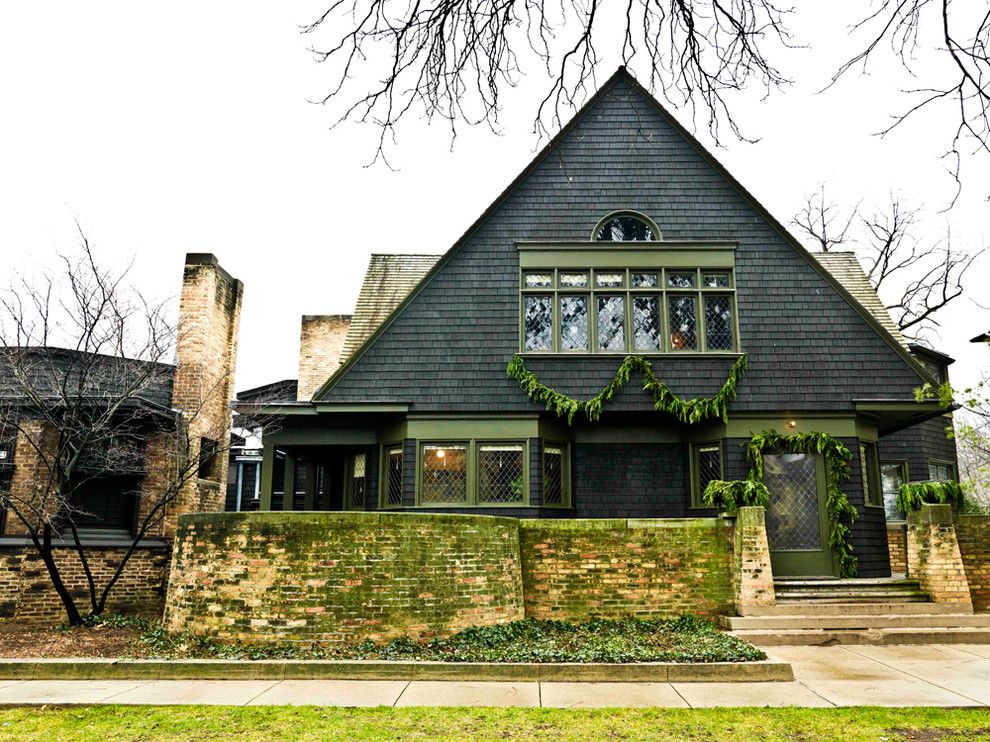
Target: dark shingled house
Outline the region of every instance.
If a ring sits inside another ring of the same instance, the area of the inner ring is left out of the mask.
[[[852,451],[851,474],[843,489],[860,514],[851,531],[860,577],[890,575],[881,469],[883,441],[923,424],[945,425],[937,404],[914,402],[914,390],[939,374],[900,337],[852,255],[813,256],[625,70],[621,68],[443,256],[375,256],[363,291],[345,343],[343,362],[311,399],[274,406],[285,417],[279,430],[265,437],[260,497],[262,510],[405,510],[484,513],[531,518],[674,518],[717,514],[700,499],[708,480],[747,478],[743,445],[758,431],[829,433]],[[775,574],[834,574],[824,499],[825,463],[818,455],[768,453],[766,478],[771,494],[767,522]],[[747,361],[724,420],[717,414],[689,424],[657,409],[637,370],[593,422],[581,411],[571,422],[530,398],[506,369],[517,355],[540,383],[572,399],[589,400],[609,384],[626,357],[642,357],[680,399],[714,397],[742,357]]]

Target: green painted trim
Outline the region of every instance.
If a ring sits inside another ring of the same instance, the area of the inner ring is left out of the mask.
[[[393,424],[385,426],[379,429],[379,442],[389,442],[400,441],[408,437],[408,421],[404,419]]]
[[[270,511],[272,502],[272,490],[274,466],[274,441],[271,441],[266,438],[263,442],[263,456],[261,468],[261,473],[260,498],[259,509],[263,511]]]
[[[541,439],[541,484],[543,488],[541,495],[541,507],[553,509],[572,509],[571,443],[565,440],[547,439]],[[563,457],[562,466],[562,491],[561,504],[548,504],[544,502],[545,490],[545,450],[547,445],[561,448]]]
[[[873,423],[858,418],[856,421],[856,437],[863,441],[867,441],[875,444],[879,439],[877,428]]]
[[[529,478],[529,466],[530,450],[528,438],[484,436],[480,438],[462,439],[451,438],[437,439],[416,439],[415,508],[403,508],[407,510],[418,508],[441,509],[474,508],[499,509],[523,507],[530,507],[531,497]],[[500,444],[522,444],[523,452],[523,497],[521,502],[505,503],[479,503],[479,445]],[[425,503],[421,502],[422,490],[422,479],[425,472],[423,462],[423,450],[425,446],[439,446],[460,446],[466,448],[466,498],[464,502],[448,503]]]
[[[534,416],[525,418],[505,419],[493,416],[469,418],[410,418],[407,422],[407,437],[421,440],[429,438],[449,441],[453,439],[476,439],[499,440],[539,437],[539,420]]]
[[[595,226],[591,233],[590,239],[601,244],[616,244],[605,241],[597,241],[596,237],[601,228],[609,221],[621,217],[631,217],[642,222],[650,228],[656,236],[655,242],[662,242],[663,238],[662,233],[655,221],[643,213],[633,210],[616,210],[603,217]]]
[[[303,404],[293,405],[266,404],[258,405],[249,405],[237,403],[234,405],[236,410],[248,414],[256,414],[285,417],[308,416],[314,416],[318,414],[315,406],[307,402]]]
[[[300,428],[296,429],[288,428],[266,434],[266,439],[270,439],[272,443],[285,446],[328,445],[376,445],[378,441],[377,431],[373,429],[316,429]]]
[[[396,504],[388,504],[387,499],[388,473],[388,450],[398,448],[404,469],[404,443],[402,439],[398,439],[382,443],[379,447],[379,467],[378,490],[378,509],[392,511],[403,509],[402,499],[401,484],[400,485],[400,501]]]
[[[593,426],[584,426],[573,429],[573,439],[575,443],[606,443],[610,444],[637,443],[681,443],[685,441],[675,422],[668,425],[651,426],[647,425],[627,426],[597,424]]]
[[[855,401],[853,403],[857,412],[877,413],[892,412],[913,412],[922,413],[935,412],[939,414],[945,414],[945,408],[937,401],[903,401],[895,400]]]
[[[586,270],[591,269],[653,269],[666,268],[689,269],[721,269],[730,270],[735,267],[735,254],[732,248],[709,247],[699,246],[690,250],[682,246],[675,249],[658,247],[661,243],[603,243],[599,242],[535,247],[528,245],[518,245],[521,270],[560,269]],[[623,245],[620,249],[602,246],[619,244]],[[649,247],[628,247],[635,244]]]
[[[843,417],[803,416],[799,413],[777,417],[747,417],[742,414],[733,414],[726,425],[726,437],[735,438],[749,438],[763,430],[776,429],[785,429],[788,435],[803,432],[821,432],[836,437],[857,437],[857,422],[855,416]],[[793,429],[786,427],[789,420],[798,423]]]
[[[321,414],[328,413],[405,413],[409,411],[410,403],[404,402],[371,402],[367,403],[316,403],[315,406],[317,412]]]

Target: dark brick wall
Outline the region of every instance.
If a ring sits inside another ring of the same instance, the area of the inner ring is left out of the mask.
[[[659,111],[625,80],[620,77],[520,184],[460,245],[445,264],[326,395],[330,401],[360,401],[373,391],[375,399],[409,400],[417,412],[438,411],[510,412],[537,409],[505,374],[506,363],[518,349],[519,265],[516,240],[588,240],[595,223],[614,209],[640,209],[656,221],[666,240],[737,240],[736,275],[742,349],[749,355],[749,371],[741,381],[732,410],[766,412],[773,410],[851,410],[851,399],[911,398],[922,379],[828,282],[751,204]],[[616,357],[531,358],[526,364],[547,384],[570,396],[587,398],[597,393],[616,372]],[[720,387],[733,360],[665,356],[653,360],[654,370],[683,397],[710,396]],[[639,384],[631,383],[609,403],[612,410],[649,410],[653,401]]]

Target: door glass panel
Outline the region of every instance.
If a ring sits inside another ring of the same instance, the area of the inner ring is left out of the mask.
[[[770,492],[770,503],[766,517],[768,537],[771,550],[822,550],[821,526],[819,508],[816,463],[814,456],[803,454],[765,454],[763,458],[764,482]]]

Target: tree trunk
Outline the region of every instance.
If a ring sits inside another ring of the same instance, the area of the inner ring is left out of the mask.
[[[39,552],[47,569],[54,588],[62,602],[65,609],[69,625],[74,626],[82,625],[83,621],[73,598],[64,583],[54,559],[52,549],[52,526],[47,523],[43,526],[43,544]]]

